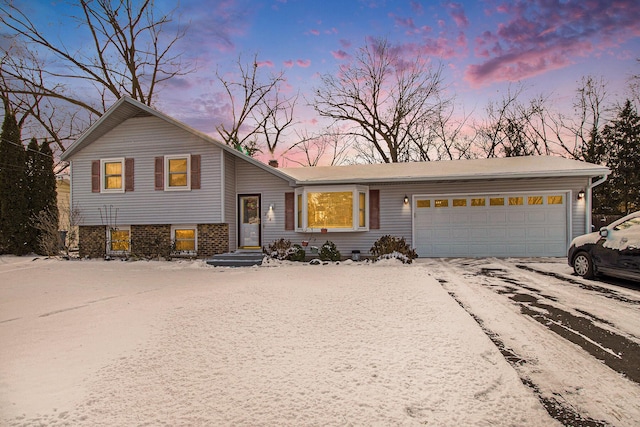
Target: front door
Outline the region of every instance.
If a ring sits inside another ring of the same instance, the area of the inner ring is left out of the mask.
[[[260,199],[260,195],[241,195],[239,198],[239,247],[244,249],[261,248],[261,220]]]

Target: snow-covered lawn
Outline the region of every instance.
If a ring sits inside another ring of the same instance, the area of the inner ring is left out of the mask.
[[[522,373],[512,367],[470,314],[459,304],[475,299],[480,317],[486,317],[486,324],[523,345],[514,350],[557,357],[567,348],[544,337],[538,342],[519,341],[541,335],[538,322],[517,320],[515,311],[496,303],[479,285],[443,260],[421,260],[409,267],[392,261],[319,265],[275,263],[253,268],[213,268],[200,261],[171,262],[65,261],[0,256],[0,425],[334,425],[543,426],[560,425],[546,412],[533,390],[522,383]],[[617,405],[622,426],[637,415],[637,403]],[[618,399],[640,401],[637,384],[625,380],[626,388],[620,389]],[[593,374],[607,380],[618,375],[604,366]],[[553,361],[542,359],[540,369],[554,368]],[[596,377],[587,380],[589,388],[599,381]],[[560,382],[572,373],[558,372]],[[547,352],[546,345],[559,347]],[[557,366],[565,370],[564,359]]]

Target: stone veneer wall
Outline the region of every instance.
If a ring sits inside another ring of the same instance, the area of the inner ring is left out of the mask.
[[[79,226],[79,256],[82,258],[86,257],[95,258],[100,258],[104,257],[106,248],[106,230],[105,226]]]
[[[224,253],[229,251],[229,226],[226,224],[197,224],[198,230],[197,242],[198,248],[198,257],[210,257],[214,255]]]
[[[165,256],[169,255],[171,240],[171,225],[131,225],[131,255],[150,257]],[[197,224],[198,258],[210,257],[217,254],[229,252],[229,224]],[[106,226],[79,226],[79,257],[101,258],[105,256],[106,250]]]
[[[164,224],[160,225],[155,224],[151,225],[131,225],[131,254],[138,257],[150,258],[167,257],[171,254],[171,225]]]

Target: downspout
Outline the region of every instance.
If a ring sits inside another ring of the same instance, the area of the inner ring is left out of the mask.
[[[592,189],[597,186],[605,182],[608,176],[609,175],[602,175],[598,180],[589,184],[586,189],[586,211],[585,213],[587,217],[585,222],[586,224],[586,228],[585,233],[589,233],[592,232]]]

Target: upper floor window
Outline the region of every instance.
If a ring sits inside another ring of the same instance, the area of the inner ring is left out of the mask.
[[[169,155],[165,157],[165,190],[191,190],[191,155]]]
[[[124,192],[124,168],[125,158],[117,158],[115,159],[104,159],[100,160],[100,171],[101,169],[100,177],[101,187],[100,185],[101,192]]]

